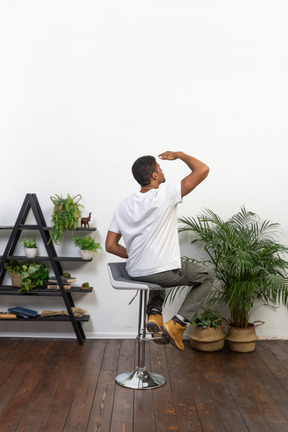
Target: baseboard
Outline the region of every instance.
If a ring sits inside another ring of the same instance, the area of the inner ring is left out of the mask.
[[[45,331],[31,332],[19,331],[15,332],[6,332],[1,333],[1,337],[19,338],[45,338],[58,339],[56,338],[65,339],[75,339],[76,337],[74,332],[49,332]],[[89,339],[136,339],[136,333],[115,333],[109,332],[105,333],[85,332],[86,338]],[[258,334],[259,340],[288,340],[287,333],[283,334],[279,334],[276,338],[274,334]],[[184,335],[183,340],[189,340],[189,335]]]

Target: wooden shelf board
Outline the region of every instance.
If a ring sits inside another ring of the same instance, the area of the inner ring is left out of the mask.
[[[21,230],[38,230],[42,229],[45,231],[50,231],[51,229],[52,228],[48,226],[46,227],[40,227],[36,224],[21,224],[18,229]],[[87,231],[87,232],[96,231],[97,229],[96,227],[92,227],[86,228],[77,227],[74,231],[78,231],[84,232]],[[13,226],[0,226],[0,230],[11,230],[15,227]],[[66,231],[71,233],[73,232],[72,230],[68,230]]]
[[[65,315],[57,315],[53,316],[41,317],[41,315],[37,315],[35,318],[31,317],[23,318],[0,318],[0,321],[5,321],[9,322],[14,321],[20,321],[24,322],[28,321],[47,322],[47,321],[62,322],[71,322],[70,317]],[[75,321],[82,322],[88,322],[90,318],[90,315],[84,315],[81,317],[75,317]]]
[[[36,261],[34,262],[41,261],[50,261],[50,258],[47,256],[37,256],[34,258],[28,258],[25,256],[12,256],[10,255],[6,257],[8,261],[16,260],[17,261]],[[84,263],[86,262],[90,262],[93,260],[91,259],[87,260],[83,260],[80,256],[78,257],[69,257],[67,256],[65,257],[57,256],[53,257],[54,261],[61,261],[80,262]],[[1,260],[2,256],[0,256]]]
[[[11,286],[12,285],[3,285],[1,286],[0,287],[0,295],[15,295],[28,296],[26,295],[33,296],[60,296],[62,295],[60,289],[56,289],[38,288],[32,291],[25,294],[21,294],[19,291],[19,288]],[[74,286],[69,289],[65,290],[65,292],[70,293],[79,293],[92,292],[93,290],[93,286],[88,289],[82,289],[78,286]]]

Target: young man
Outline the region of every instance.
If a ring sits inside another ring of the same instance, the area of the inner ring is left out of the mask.
[[[195,158],[180,151],[176,152],[167,151],[159,155],[160,160],[174,160],[179,159],[185,163],[191,171],[188,175],[181,180],[170,184],[165,184],[165,177],[159,165],[153,156],[143,156],[136,160],[132,167],[132,172],[135,179],[141,186],[140,190],[120,203],[114,214],[106,239],[106,251],[126,259],[126,270],[132,279],[155,283],[167,288],[172,286],[183,285],[191,286],[190,291],[176,315],[169,321],[164,324],[162,316],[162,307],[165,296],[165,290],[150,291],[147,309],[148,318],[147,329],[157,337],[161,331],[166,337],[154,340],[159,343],[172,343],[179,351],[184,349],[182,338],[187,325],[192,322],[201,304],[212,287],[214,277],[211,270],[205,266],[187,262],[181,261],[177,224],[177,205],[182,202],[182,198],[187,195],[207,177],[209,169],[206,165]],[[122,237],[125,247],[119,243]]]

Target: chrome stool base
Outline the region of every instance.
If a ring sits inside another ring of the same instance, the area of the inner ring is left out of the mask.
[[[121,374],[117,376],[115,380],[117,384],[123,387],[134,389],[152,389],[160,387],[166,384],[166,378],[161,375],[153,373],[149,373],[146,369],[137,368],[134,372],[126,373]]]
[[[138,390],[153,389],[161,387],[166,384],[166,379],[161,375],[148,372],[145,367],[145,345],[147,341],[152,340],[146,336],[147,325],[146,320],[147,299],[149,290],[160,289],[160,285],[132,280],[129,276],[126,270],[126,265],[124,261],[119,263],[108,263],[108,270],[112,286],[116,289],[123,289],[127,290],[131,289],[136,290],[139,296],[138,332],[136,337],[137,345],[137,355],[136,370],[133,372],[122,373],[115,378],[116,383],[120,386],[127,388]],[[136,297],[134,296],[132,300]]]

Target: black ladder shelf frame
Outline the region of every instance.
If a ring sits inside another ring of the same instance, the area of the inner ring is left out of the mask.
[[[81,261],[86,263],[92,260],[82,260],[81,258],[67,257],[58,257],[52,239],[49,243],[50,237],[50,229],[46,224],[45,219],[38,201],[36,194],[32,194],[26,194],[25,198],[14,226],[12,227],[0,227],[2,229],[12,230],[5,249],[0,261],[0,289],[6,273],[5,263],[12,260],[25,259],[27,262],[27,257],[20,257],[12,255],[14,252],[23,230],[32,230],[39,231],[48,255],[47,257],[35,257],[35,261],[42,260],[49,261],[52,267],[59,289],[57,293],[44,288],[44,289],[29,293],[28,295],[36,294],[45,295],[55,295],[62,296],[68,313],[68,317],[37,318],[25,319],[25,321],[34,321],[38,322],[57,321],[71,321],[75,334],[80,345],[83,345],[83,342],[86,337],[81,324],[89,320],[89,316],[86,315],[81,318],[75,318],[71,308],[75,306],[71,293],[65,289],[61,277],[63,273],[62,267],[60,261]],[[24,225],[30,210],[32,210],[36,221],[36,225]],[[76,228],[77,231],[96,231],[96,228]],[[1,294],[10,295],[16,293],[8,290],[3,291]],[[79,289],[79,291],[86,292]]]

